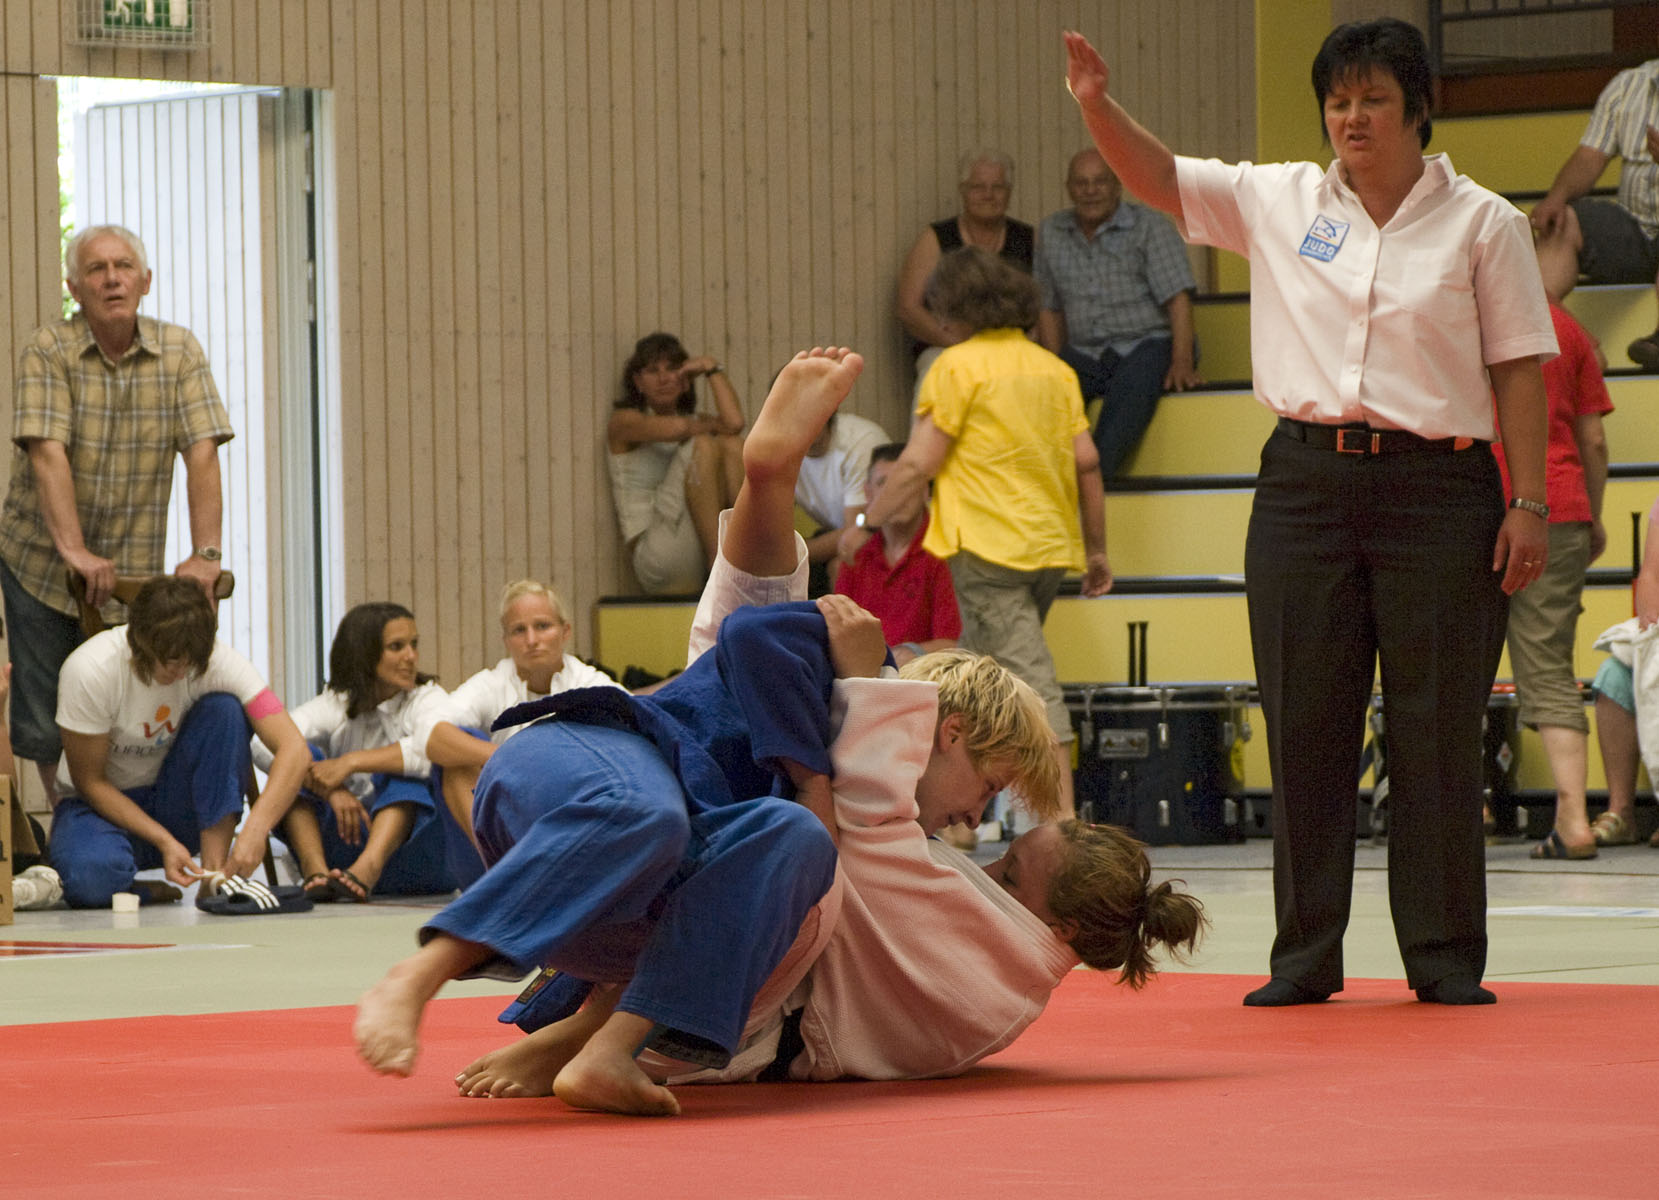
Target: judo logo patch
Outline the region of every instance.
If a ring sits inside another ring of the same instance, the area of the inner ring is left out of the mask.
[[[1350,228],[1350,222],[1336,221],[1321,214],[1316,216],[1301,245],[1300,254],[1327,263],[1331,262],[1340,250]]]

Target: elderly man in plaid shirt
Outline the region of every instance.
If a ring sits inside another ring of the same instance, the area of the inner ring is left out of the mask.
[[[234,435],[199,343],[188,330],[137,314],[152,279],[141,240],[128,229],[106,225],[86,228],[70,240],[65,250],[66,283],[79,308],[73,317],[39,328],[21,353],[13,396],[13,464],[0,524],[0,576],[13,670],[10,723],[14,752],[36,762],[48,796],[57,801],[53,779],[61,748],[56,721],[57,681],[63,662],[83,638],[64,570],[70,566],[86,578],[89,602],[100,607],[109,600],[117,575],[156,575],[164,570],[165,533],[175,454],[184,459],[193,554],[176,568],[177,574],[195,579],[210,593],[221,569],[221,497],[218,446]]]
[[[1548,193],[1532,210],[1530,219],[1539,237],[1539,256],[1547,293],[1558,302],[1578,282],[1580,271],[1591,284],[1645,283],[1659,278],[1659,58],[1618,73],[1601,92],[1583,137],[1557,175]],[[1659,371],[1659,332],[1633,340],[1626,353],[1646,371]],[[1587,196],[1613,157],[1623,160],[1616,202]]]
[[[1079,152],[1071,161],[1066,182],[1074,207],[1050,215],[1039,229],[1033,272],[1041,290],[1038,341],[1076,370],[1085,398],[1104,401],[1094,433],[1104,479],[1112,479],[1138,446],[1163,391],[1188,389],[1203,383],[1196,371],[1191,299],[1195,283],[1180,235],[1162,214],[1122,199],[1122,184],[1093,148]]]

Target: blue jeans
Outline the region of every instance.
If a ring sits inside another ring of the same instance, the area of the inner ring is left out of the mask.
[[[1152,420],[1171,364],[1172,341],[1165,337],[1150,337],[1139,342],[1126,356],[1107,348],[1098,360],[1066,344],[1058,356],[1076,371],[1085,401],[1098,396],[1104,402],[1093,435],[1100,456],[1102,479],[1113,480],[1138,446]]]
[[[3,593],[7,642],[13,669],[9,719],[12,748],[16,756],[40,763],[56,764],[61,755],[61,741],[55,719],[59,675],[65,659],[84,639],[78,621],[45,605],[27,591],[4,564],[0,562],[0,589]]]
[[[449,865],[448,830],[455,826],[442,801],[439,777],[436,770],[429,780],[389,774],[372,774],[372,791],[361,801],[370,818],[392,804],[406,804],[413,810],[414,820],[408,839],[392,853],[373,891],[383,895],[431,895],[453,891],[458,885]],[[331,805],[311,792],[303,792],[300,800],[312,803],[317,813],[326,863],[330,869],[347,869],[362,852],[362,843],[348,843],[340,834]],[[315,762],[327,756],[315,743],[310,748]]]
[[[242,812],[245,782],[251,773],[250,725],[237,698],[223,692],[201,696],[189,709],[152,785],[127,789],[125,794],[193,854],[200,852],[201,831]],[[51,862],[62,878],[66,901],[73,907],[108,907],[112,895],[130,889],[137,872],[163,865],[156,846],[107,820],[78,797],[66,796],[54,811],[49,850]]]

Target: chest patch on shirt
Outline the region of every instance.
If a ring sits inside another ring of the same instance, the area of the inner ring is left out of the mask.
[[[1350,223],[1337,221],[1321,214],[1316,216],[1301,245],[1300,254],[1327,263],[1333,260],[1339,251],[1350,228]]]

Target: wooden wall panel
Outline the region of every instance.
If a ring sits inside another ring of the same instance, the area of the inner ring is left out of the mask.
[[[582,649],[595,600],[632,584],[616,543],[601,436],[622,361],[639,335],[663,327],[725,362],[751,416],[778,364],[802,345],[840,341],[862,350],[870,365],[849,406],[901,437],[908,425],[910,368],[893,314],[893,282],[906,249],[925,223],[956,211],[955,161],[970,146],[999,145],[1017,158],[1012,213],[1033,223],[1063,204],[1065,164],[1086,136],[1062,85],[1061,29],[1081,27],[1108,53],[1116,90],[1145,125],[1184,151],[1243,158],[1254,144],[1253,5],[1246,0],[828,0],[474,0],[215,0],[213,45],[186,53],[94,50],[67,42],[73,0],[20,0],[0,10],[0,67],[13,74],[134,74],[332,89],[337,182],[340,375],[347,600],[403,600],[420,616],[429,665],[452,683],[496,657],[495,595],[520,574],[554,579],[569,596]],[[12,278],[38,282],[40,232],[11,227]],[[8,162],[20,161],[15,89],[7,82]],[[8,332],[38,319],[12,296]]]

